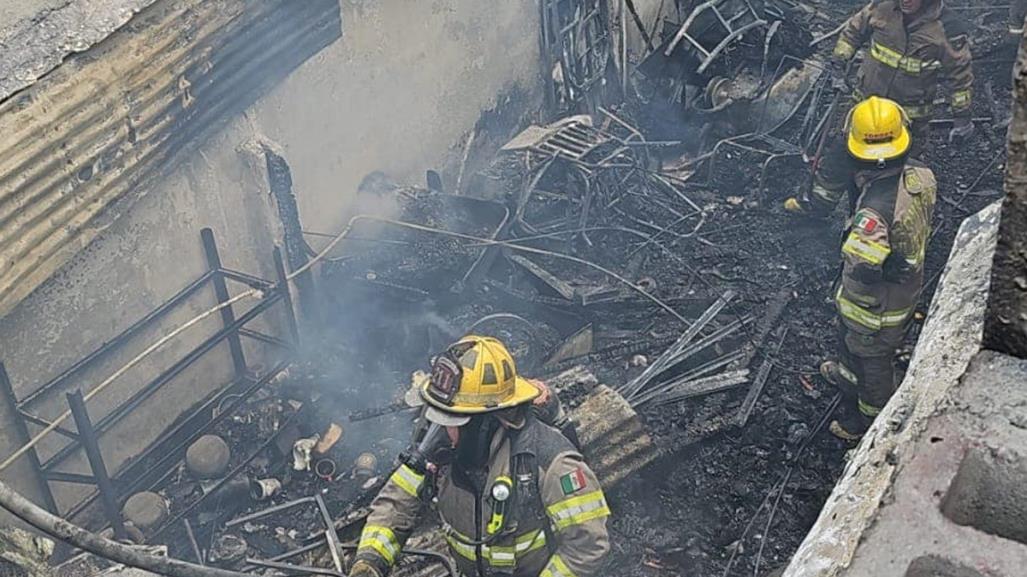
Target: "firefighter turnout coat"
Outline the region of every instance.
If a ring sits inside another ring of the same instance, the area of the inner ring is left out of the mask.
[[[422,475],[405,465],[399,466],[374,501],[359,543],[357,559],[372,563],[384,576],[393,567],[403,546],[427,507],[436,510],[452,556],[465,576],[508,575],[516,577],[587,577],[594,575],[610,547],[606,524],[610,511],[597,478],[570,442],[557,430],[528,415],[520,429],[500,427],[493,438],[485,478],[476,483],[452,465],[440,466],[436,472]],[[495,500],[490,489],[503,481],[512,484],[512,495],[505,505]]]
[[[936,182],[933,172],[918,161],[910,160],[903,166],[881,170],[871,169],[855,173],[856,184],[860,194],[850,228],[842,248],[843,274],[835,295],[836,306],[843,325],[843,357],[842,376],[857,387],[863,412],[872,417],[888,400],[895,388],[891,367],[895,351],[901,344],[922,288],[925,257],[936,196]]]
[[[866,47],[866,54],[858,74],[858,86],[861,99],[875,94],[898,102],[913,120],[929,117],[940,81],[948,85],[952,112],[957,116],[970,114],[973,80],[971,55],[964,27],[945,10],[943,0],[924,0],[923,8],[907,22],[900,10],[898,0],[876,0],[867,5],[848,20],[836,44],[833,56],[844,61],[850,60],[859,48]]]

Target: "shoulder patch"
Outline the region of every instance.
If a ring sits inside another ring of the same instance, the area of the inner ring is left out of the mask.
[[[882,226],[881,222],[872,212],[865,210],[861,210],[854,216],[853,227],[861,231],[866,234],[870,234]]]
[[[907,168],[904,172],[904,186],[909,193],[914,195],[919,194],[924,191],[924,183],[918,171],[914,168]]]
[[[575,493],[583,488],[587,485],[587,479],[583,469],[579,467],[573,471],[565,475],[560,478],[560,484],[564,495],[570,495]]]

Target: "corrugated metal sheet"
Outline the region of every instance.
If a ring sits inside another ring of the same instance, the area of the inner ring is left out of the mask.
[[[104,42],[69,60],[34,85],[0,103],[0,316],[8,311],[86,245],[156,178],[232,117],[244,110],[297,66],[341,35],[339,6],[336,0],[273,1],[211,0],[161,0],[145,10]]]

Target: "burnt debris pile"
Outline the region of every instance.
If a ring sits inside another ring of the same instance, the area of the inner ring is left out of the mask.
[[[140,530],[149,542],[167,543],[177,557],[246,570],[306,572],[314,565],[342,574],[368,504],[408,442],[417,412],[407,395],[434,353],[465,334],[492,335],[507,343],[524,375],[547,380],[562,374],[559,394],[573,414],[603,382],[636,412],[662,457],[611,490],[614,549],[607,575],[764,573],[784,564],[813,522],[842,467],[846,445],[819,433],[836,394],[817,374],[817,364],[833,350],[835,314],[828,289],[836,280],[841,212],[822,222],[790,218],[778,206],[808,182],[833,113],[847,104],[822,71],[832,32],[857,2],[726,2],[702,3],[657,27],[646,57],[624,87],[624,101],[527,127],[504,145],[487,168],[468,176],[458,195],[448,191],[434,172],[423,186],[397,186],[382,179],[358,192],[359,212],[319,272],[317,318],[305,319],[318,336],[305,342],[305,357],[211,433],[217,436],[153,489],[157,496],[140,515],[158,520]],[[939,176],[939,207],[921,309],[925,311],[960,220],[998,196],[1009,85],[1004,13],[970,5],[976,56],[1001,64],[977,68],[979,136],[966,146],[950,146],[939,129],[924,154]],[[447,565],[415,545],[410,560],[441,576]],[[417,541],[427,550],[439,549],[429,536]],[[312,254],[323,239],[308,237]]]

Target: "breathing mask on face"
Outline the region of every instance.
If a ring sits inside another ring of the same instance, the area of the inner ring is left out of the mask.
[[[409,449],[399,457],[402,462],[420,474],[424,474],[429,461],[435,462],[445,458],[445,453],[449,446],[449,439],[445,427],[435,423],[429,423],[416,445]]]
[[[486,465],[489,457],[492,439],[501,424],[493,415],[476,415],[465,425],[460,428],[460,433],[455,452],[455,463],[466,469],[480,469]]]

